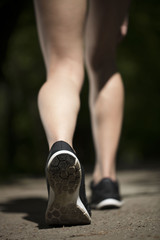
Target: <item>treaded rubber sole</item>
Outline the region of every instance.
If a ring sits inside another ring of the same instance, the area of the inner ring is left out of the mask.
[[[48,205],[45,216],[46,223],[49,225],[73,225],[86,224],[90,224],[91,220],[89,215],[86,209],[81,201],[79,197],[79,191],[81,180],[81,167],[78,159],[73,154],[63,153],[59,153],[54,158],[49,160],[48,165],[46,169],[46,173],[50,187],[50,191]],[[59,152],[65,152],[64,150]]]
[[[97,204],[91,204],[92,209],[102,210],[103,209],[110,209],[119,208],[123,205],[123,201],[120,201],[115,199],[109,198],[111,199],[106,199],[102,201]]]

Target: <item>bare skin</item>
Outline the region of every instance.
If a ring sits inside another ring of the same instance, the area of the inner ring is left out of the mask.
[[[102,18],[104,9],[99,0],[91,1],[87,16],[87,4],[86,0],[77,0],[79,1],[69,0],[62,1],[56,0],[35,0],[35,6],[38,29],[41,46],[45,62],[47,74],[47,80],[39,91],[38,100],[39,111],[46,134],[48,142],[50,148],[54,142],[61,140],[68,142],[72,146],[73,137],[78,113],[80,105],[80,100],[79,96],[83,82],[84,76],[84,57],[90,81],[90,94],[89,101],[92,123],[93,134],[96,152],[96,160],[95,169],[93,175],[93,179],[95,183],[99,182],[103,177],[109,177],[113,180],[116,180],[116,154],[120,136],[123,114],[124,91],[122,81],[120,74],[116,72],[108,79],[102,79],[110,59],[96,57],[98,52],[105,51],[107,55],[108,49],[112,49],[111,56],[115,57],[116,51],[116,44],[117,39],[113,39],[113,46],[105,49],[106,42],[99,44],[99,39],[105,30],[98,27],[109,19]],[[125,25],[121,28],[124,35],[126,31],[126,20]],[[101,62],[107,63],[100,69]],[[85,44],[85,55],[84,52],[84,42]],[[99,70],[103,74],[99,75]],[[123,20],[119,27],[120,30]]]
[[[93,134],[94,138],[96,153],[96,162],[93,177],[95,183],[98,183],[102,178],[107,177],[111,178],[112,180],[116,180],[116,154],[118,146],[120,135],[122,122],[123,112],[124,90],[120,74],[116,73],[108,81],[101,91],[97,94],[96,99],[93,104],[91,103],[90,107],[92,123]],[[92,97],[92,93],[90,93],[90,98]]]
[[[112,180],[116,180],[116,156],[120,135],[122,125],[124,98],[124,89],[121,75],[117,72],[115,66],[117,45],[119,41],[127,32],[127,22],[126,15],[129,5],[129,1],[127,0],[122,1],[90,0],[89,5],[88,17],[87,18],[85,36],[85,58],[87,70],[89,75],[90,89],[89,103],[92,122],[92,127],[96,153],[96,162],[93,177],[94,182],[98,183],[102,178],[107,177],[111,178]],[[108,68],[113,69],[113,74],[109,75]],[[119,11],[122,13],[115,17]],[[110,79],[105,79],[107,75]]]
[[[84,22],[86,10],[86,0],[80,0],[76,1],[72,0],[61,1],[57,0],[36,0],[35,5],[39,35],[42,50],[45,61],[47,73],[47,80],[41,88],[38,97],[38,103],[40,114],[45,130],[48,142],[50,148],[55,141],[62,140],[67,141],[72,147],[72,141],[76,123],[77,115],[79,110],[80,104],[79,96],[83,81],[84,76],[83,61],[83,36]]]

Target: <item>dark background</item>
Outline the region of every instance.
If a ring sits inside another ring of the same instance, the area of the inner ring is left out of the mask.
[[[48,148],[45,136],[40,120],[37,107],[37,97],[38,91],[45,80],[45,69],[39,45],[35,21],[33,5],[32,1],[24,1],[16,0],[14,1],[0,0],[0,27],[1,31],[0,40],[0,173],[2,177],[17,173],[26,174],[42,175],[46,159],[48,152]],[[128,35],[119,47],[118,62],[119,69],[123,77],[126,93],[124,120],[121,139],[117,156],[118,168],[159,167],[160,153],[160,113],[159,109],[160,99],[160,66],[159,61],[160,51],[160,22],[159,18],[160,8],[159,0],[133,0],[130,11]],[[90,120],[88,108],[88,82],[87,77],[82,92],[81,97],[82,103],[74,140],[74,145],[83,163],[93,169],[94,159],[94,151],[90,125]]]

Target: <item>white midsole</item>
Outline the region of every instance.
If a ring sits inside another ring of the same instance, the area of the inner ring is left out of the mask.
[[[58,155],[62,154],[66,154],[66,153],[72,156],[76,159],[76,162],[79,161],[75,154],[72,153],[72,152],[65,150],[61,150],[57,152],[52,155],[48,162],[47,167],[47,169],[50,165],[53,159]]]
[[[80,198],[79,199],[79,195],[77,201],[77,206],[81,209],[82,209],[84,213],[88,216],[89,219],[91,219],[89,214],[88,213],[88,212],[82,202]]]
[[[121,201],[115,199],[109,198],[111,199],[106,199],[102,201],[98,204],[97,204],[93,206],[97,209],[100,209],[104,207],[110,206],[121,207],[124,203],[125,202]]]

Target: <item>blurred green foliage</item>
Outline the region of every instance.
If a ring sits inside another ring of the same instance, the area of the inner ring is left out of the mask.
[[[23,3],[19,0],[13,1],[2,0],[0,4],[0,13],[5,13],[1,15],[1,29],[0,83],[0,151],[1,155],[0,164],[0,171],[1,175],[9,173],[25,173],[42,174],[48,152],[48,148],[44,132],[40,120],[37,107],[37,97],[38,91],[45,80],[45,69],[39,45],[34,14],[33,3],[30,1]],[[132,167],[139,164],[154,163],[158,162],[160,155],[160,113],[159,109],[160,97],[160,68],[159,64],[160,42],[160,23],[159,19],[160,5],[159,1],[153,0],[152,2],[148,0],[142,1],[135,0],[132,3],[130,11],[128,35],[121,44],[118,51],[118,63],[119,69],[123,76],[126,92],[124,120],[121,140],[118,153],[118,165]],[[86,75],[86,79],[81,96],[81,108],[76,129],[74,143],[77,151],[84,164],[94,165],[94,151],[91,131],[90,126],[90,119],[88,107],[88,83]],[[6,16],[5,10],[6,8],[8,11]]]

